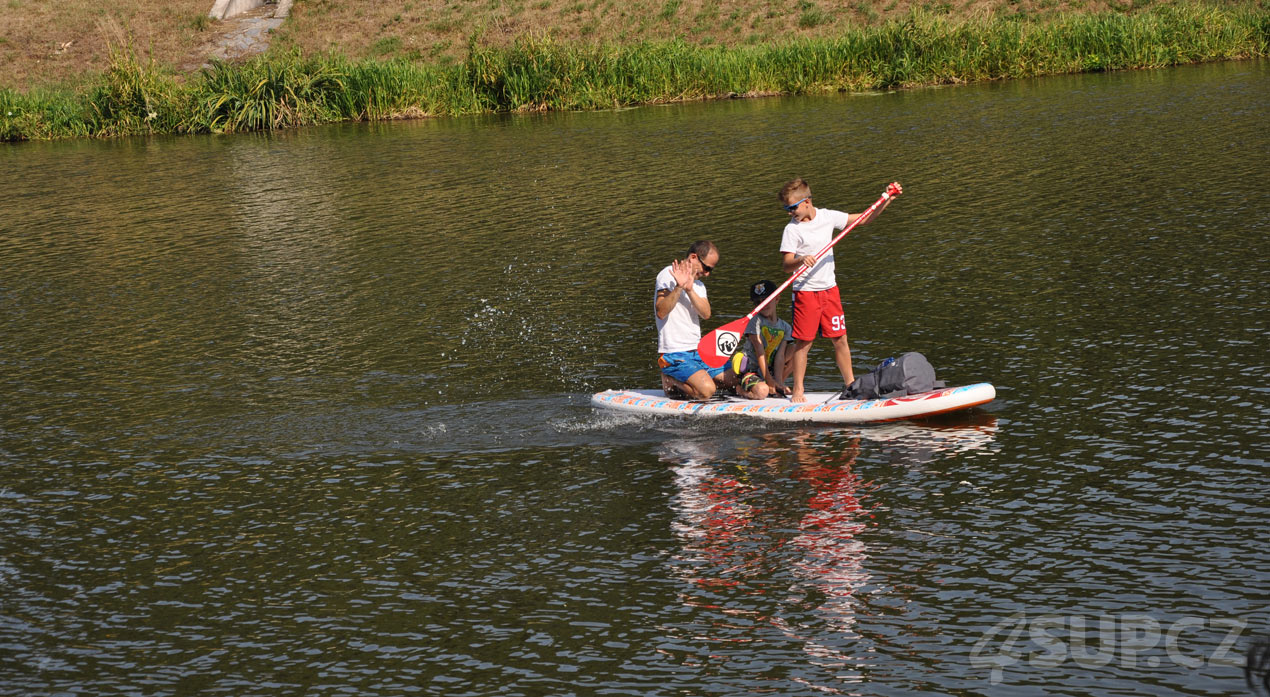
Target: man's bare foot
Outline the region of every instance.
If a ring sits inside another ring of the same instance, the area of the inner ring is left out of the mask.
[[[791,393],[791,402],[799,403],[807,401],[802,391],[795,391]]]

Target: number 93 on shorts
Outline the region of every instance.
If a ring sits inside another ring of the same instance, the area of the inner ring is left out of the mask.
[[[814,340],[818,332],[821,336],[832,338],[844,335],[846,331],[845,318],[838,287],[817,291],[798,291],[794,293],[792,333],[794,339],[806,341]]]

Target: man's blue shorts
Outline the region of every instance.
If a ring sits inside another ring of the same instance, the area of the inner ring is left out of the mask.
[[[686,382],[692,375],[701,370],[706,370],[712,378],[723,372],[725,367],[711,368],[706,365],[696,350],[662,354],[659,358],[658,363],[662,368],[662,372],[672,378],[681,382]]]

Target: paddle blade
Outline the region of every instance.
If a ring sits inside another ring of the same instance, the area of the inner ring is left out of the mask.
[[[698,344],[697,350],[702,359],[709,367],[714,368],[723,366],[736,350],[740,348],[744,332],[748,322],[748,318],[744,317],[728,323],[706,334]]]

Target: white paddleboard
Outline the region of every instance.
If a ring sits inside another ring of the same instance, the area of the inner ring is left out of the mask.
[[[796,404],[781,396],[760,400],[751,400],[730,396],[722,400],[692,401],[669,398],[660,390],[609,390],[595,394],[591,400],[591,406],[625,412],[667,416],[720,416],[733,415],[794,422],[847,423],[879,422],[919,418],[965,409],[992,401],[995,397],[995,388],[988,383],[946,388],[896,398],[869,400],[837,400],[838,393],[806,393],[807,401]]]

